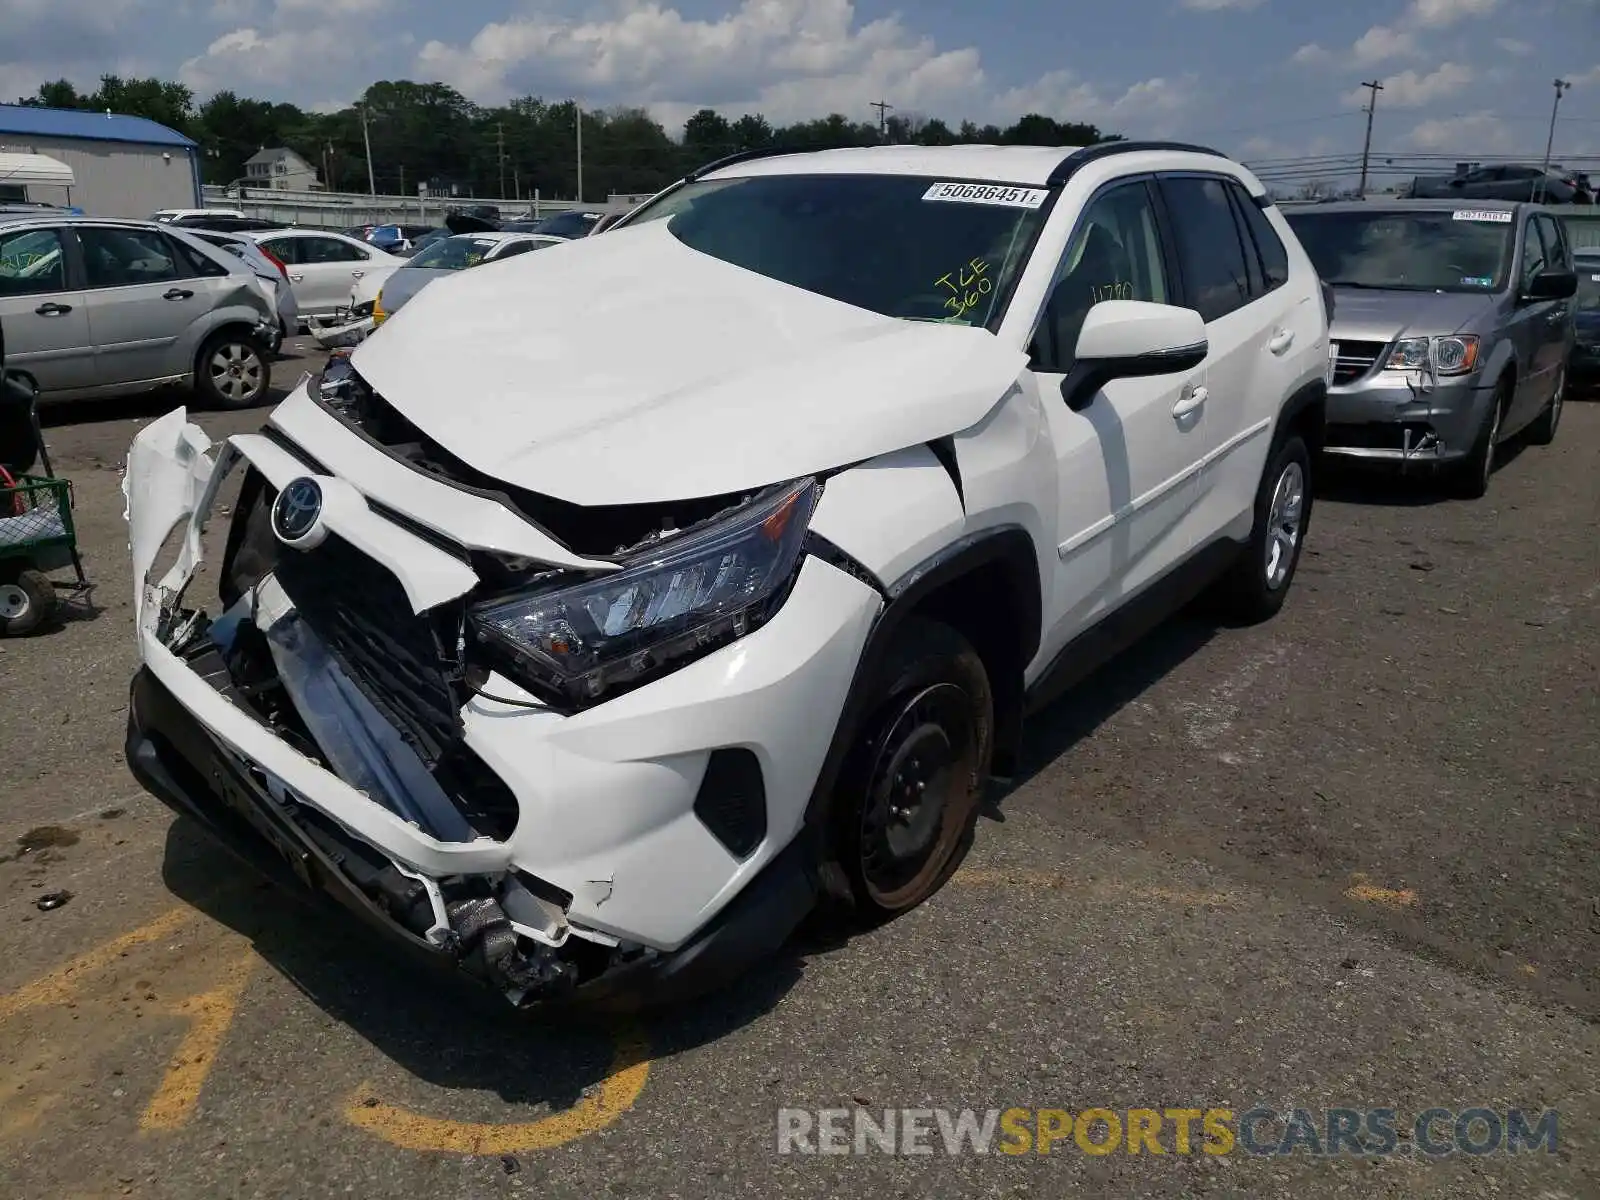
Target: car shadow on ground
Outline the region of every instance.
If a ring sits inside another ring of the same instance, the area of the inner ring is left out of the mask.
[[[718,1040],[769,1012],[801,977],[800,955],[789,951],[753,969],[707,1004],[691,1002],[679,1009],[649,1014],[635,1022],[572,1011],[522,1012],[465,976],[434,969],[386,943],[378,933],[334,904],[274,880],[243,864],[196,822],[180,816],[169,829],[163,873],[168,890],[206,915],[247,938],[261,958],[329,1016],[348,1027],[412,1077],[440,1088],[493,1094],[507,1104],[544,1104],[557,1111],[577,1105],[589,1090],[639,1058],[631,1031],[641,1029],[649,1057],[659,1059]]]
[[[200,406],[194,392],[185,388],[169,386],[131,395],[71,401],[43,402],[38,408],[41,427],[48,429],[131,419],[142,420],[160,417],[182,405],[197,412],[208,411]],[[254,409],[266,409],[279,403],[297,386],[302,376],[320,370],[326,354],[317,349],[305,351],[287,350],[272,363],[272,383]]]

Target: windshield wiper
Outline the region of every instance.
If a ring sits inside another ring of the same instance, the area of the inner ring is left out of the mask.
[[[1325,281],[1331,286],[1367,290],[1413,290],[1410,285],[1385,285],[1335,279]]]

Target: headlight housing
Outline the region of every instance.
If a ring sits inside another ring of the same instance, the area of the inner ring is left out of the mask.
[[[1468,335],[1407,338],[1396,342],[1385,364],[1385,370],[1422,370],[1430,367],[1436,375],[1448,376],[1468,374],[1475,368],[1479,346],[1479,338]]]
[[[809,478],[698,532],[661,545],[616,572],[567,586],[484,602],[472,608],[470,620],[474,638],[534,691],[580,706],[643,683],[749,633],[768,621],[787,597],[798,569],[810,520],[821,491],[816,480]]]

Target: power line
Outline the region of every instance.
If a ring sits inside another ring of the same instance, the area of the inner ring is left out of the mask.
[[[879,130],[880,141],[886,137],[886,117],[888,112],[893,110],[893,105],[881,101],[869,102],[868,106],[878,110]]]

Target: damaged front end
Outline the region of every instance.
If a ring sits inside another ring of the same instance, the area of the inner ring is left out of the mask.
[[[522,815],[517,797],[474,746],[462,714],[477,698],[533,721],[561,716],[544,698],[493,675],[496,638],[473,633],[472,608],[515,579],[585,577],[616,566],[553,546],[543,560],[462,547],[356,491],[276,431],[236,435],[217,447],[179,409],[142,430],[130,452],[125,482],[141,668],[132,688],[127,757],[139,781],[174,808],[199,819],[255,862],[263,845],[276,852],[266,864],[339,901],[437,963],[456,966],[523,1007],[582,994],[631,1006],[638,999],[618,981],[677,970],[673,954],[573,918],[574,893],[516,863],[511,844]],[[206,525],[227,479],[242,470],[213,603],[196,605],[186,598],[203,557]],[[178,537],[177,560],[158,581],[151,571],[173,533]],[[590,914],[605,903],[608,880],[598,879],[583,905]]]

